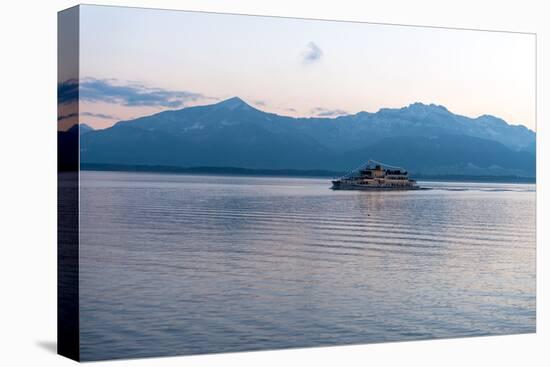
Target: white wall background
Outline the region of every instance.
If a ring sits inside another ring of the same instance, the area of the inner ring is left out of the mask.
[[[65,366],[74,363],[55,354],[56,326],[56,12],[78,2],[61,0],[34,1],[3,1],[0,6],[0,308],[0,366]],[[537,187],[538,263],[538,331],[536,335],[491,337],[309,349],[136,360],[117,362],[102,362],[94,365],[185,366],[277,366],[281,365],[352,366],[377,365],[466,366],[549,366],[550,354],[544,350],[549,345],[548,252],[544,248],[549,237],[548,224],[543,225],[550,207],[548,200],[548,166],[545,160],[548,156],[548,129],[546,125],[550,101],[543,92],[549,87],[550,29],[545,1],[517,0],[512,1],[474,0],[449,1],[433,0],[389,0],[381,1],[359,0],[320,1],[278,0],[155,0],[111,1],[95,1],[99,4],[121,5],[268,15],[273,15],[485,29],[538,32],[538,183]]]

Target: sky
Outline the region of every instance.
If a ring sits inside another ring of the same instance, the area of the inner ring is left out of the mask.
[[[98,6],[81,6],[80,32],[80,120],[96,128],[105,128],[119,121],[167,110],[214,103],[236,95],[260,110],[291,116],[321,116],[330,117],[362,111],[375,112],[382,108],[398,108],[417,102],[445,105],[451,112],[471,117],[489,114],[502,118],[512,124],[522,124],[535,131],[535,36],[530,34],[478,31],[265,17]]]

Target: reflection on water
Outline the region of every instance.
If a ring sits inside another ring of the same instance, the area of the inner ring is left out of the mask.
[[[433,190],[396,192],[330,191],[328,179],[228,177],[100,172],[83,172],[81,178],[81,351],[83,360],[250,350],[481,335],[535,332],[535,185],[440,183],[422,183]]]

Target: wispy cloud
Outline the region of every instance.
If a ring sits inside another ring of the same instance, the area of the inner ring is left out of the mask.
[[[140,83],[123,81],[116,79],[107,79],[85,78],[79,82],[75,80],[70,80],[58,85],[58,99],[59,103],[68,103],[74,101],[78,98],[83,101],[94,102],[103,102],[123,105],[131,107],[144,106],[164,107],[173,108],[185,106],[189,102],[204,99],[208,99],[215,100],[216,98],[207,97],[201,94],[188,91],[170,90],[148,86]]]
[[[58,116],[58,121],[65,120],[74,117],[82,116],[93,117],[101,119],[112,120],[116,120],[120,119],[116,116],[107,114],[100,113],[86,112],[81,112],[80,114],[76,113],[72,113],[65,115]]]
[[[85,116],[94,117],[102,119],[107,119],[111,120],[115,119],[119,119],[120,118],[114,115],[100,113],[86,112],[81,112],[80,115]]]
[[[105,102],[125,105],[126,106],[155,106],[175,108],[183,106],[187,102],[206,98],[202,94],[185,91],[175,91],[158,88],[149,87],[142,84],[126,84],[117,80],[96,79],[88,78],[81,81],[80,88],[80,99],[92,102]]]
[[[63,104],[67,104],[78,100],[78,79],[70,79],[58,84],[58,103]]]
[[[316,107],[311,110],[311,112],[317,116],[322,117],[332,117],[350,114],[346,111],[341,109],[328,109],[321,107]]]
[[[58,116],[57,121],[60,121],[75,117],[78,117],[78,113],[71,113],[69,114]]]
[[[316,62],[320,60],[321,59],[323,55],[323,51],[322,50],[318,45],[313,42],[309,42],[306,46],[306,48],[302,55],[303,57],[303,63],[307,64],[311,64]]]

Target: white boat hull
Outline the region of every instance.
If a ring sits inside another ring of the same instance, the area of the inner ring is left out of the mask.
[[[375,185],[368,185],[360,184],[348,183],[337,181],[333,181],[333,185],[330,189],[337,190],[354,190],[377,191],[400,191],[413,190],[417,190],[422,189],[418,185],[414,184],[409,186],[397,186]]]

